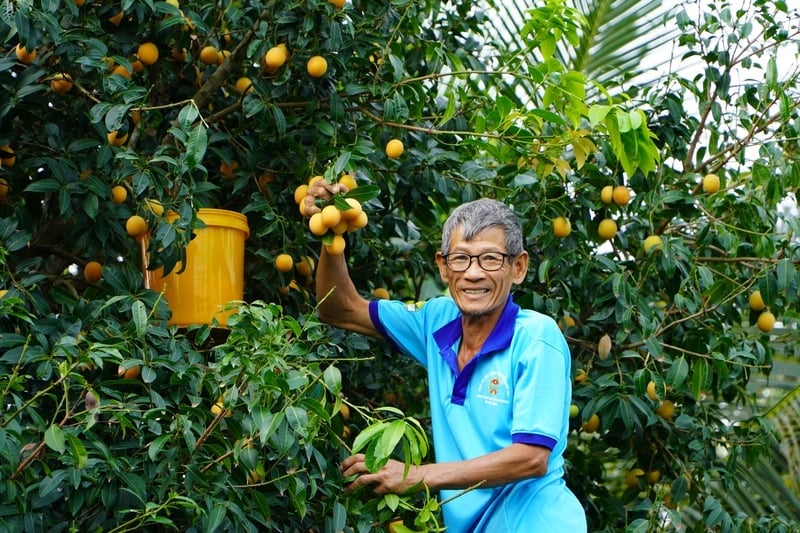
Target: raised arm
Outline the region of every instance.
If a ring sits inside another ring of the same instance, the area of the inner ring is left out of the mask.
[[[323,245],[316,271],[316,295],[318,303],[318,313],[321,320],[336,327],[372,336],[379,337],[379,333],[373,325],[369,313],[369,302],[359,294],[351,278],[344,254],[330,255]],[[343,189],[337,184],[328,184],[321,180],[310,187],[306,200],[305,213],[309,216],[320,209],[314,203],[314,198],[327,198]]]

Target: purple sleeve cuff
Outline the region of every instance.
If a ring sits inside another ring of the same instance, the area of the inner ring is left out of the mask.
[[[512,442],[538,446],[546,448],[552,451],[557,443],[556,439],[541,435],[528,433],[516,433],[512,435]]]

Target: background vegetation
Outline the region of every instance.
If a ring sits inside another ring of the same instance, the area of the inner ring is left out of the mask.
[[[666,30],[655,2],[498,2],[273,0],[200,2],[3,1],[0,13],[0,429],[0,525],[17,531],[238,530],[315,531],[436,530],[440,525],[436,495],[402,497],[343,492],[337,463],[353,449],[365,449],[376,465],[395,453],[410,461],[433,460],[428,450],[425,374],[380,343],[323,326],[316,320],[310,287],[321,238],[311,233],[293,198],[311,178],[354,179],[369,222],[344,236],[354,279],[363,292],[415,302],[442,293],[431,265],[442,219],[457,204],[486,194],[508,202],[522,218],[533,267],[515,300],[560,320],[573,352],[575,380],[567,479],[584,504],[592,531],[788,531],[798,526],[797,455],[786,452],[798,425],[798,387],[761,392],[796,363],[799,265],[797,213],[785,208],[800,184],[797,56],[800,13],[779,0],[705,7],[689,1],[671,8]],[[202,206],[234,210],[248,216],[245,302],[223,327],[171,327],[168,301],[143,284],[141,253],[148,252],[152,268],[175,268],[199,223],[196,213]],[[665,34],[681,46],[661,76],[642,76],[641,56]],[[150,229],[148,238],[134,238],[136,215]],[[384,151],[390,138],[403,142],[402,155]],[[326,70],[306,66],[312,56],[324,57]],[[283,253],[293,258],[288,270],[275,260]]]

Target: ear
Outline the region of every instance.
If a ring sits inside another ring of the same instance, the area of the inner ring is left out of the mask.
[[[514,257],[511,267],[512,269],[512,280],[514,284],[520,284],[524,282],[526,278],[529,265],[529,257],[528,252],[523,250],[521,253]]]
[[[435,257],[436,262],[439,270],[439,274],[442,281],[445,285],[449,285],[449,274],[450,272],[446,265],[444,258],[441,252],[437,250]]]

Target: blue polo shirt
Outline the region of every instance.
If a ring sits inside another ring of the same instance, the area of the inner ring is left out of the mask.
[[[459,372],[457,365],[457,353],[462,334],[460,312],[452,298],[444,296],[429,300],[420,306],[380,299],[370,303],[371,319],[378,331],[398,350],[414,358],[427,368],[434,448],[437,462],[461,461],[499,450],[513,443],[524,443],[546,447],[551,450],[547,474],[498,487],[477,489],[464,493],[460,490],[441,490],[441,501],[456,497],[442,508],[448,533],[487,531],[586,532],[585,512],[563,480],[563,452],[567,444],[568,416],[571,397],[570,356],[564,337],[553,319],[534,311],[522,309],[509,298],[500,320],[477,356]]]

